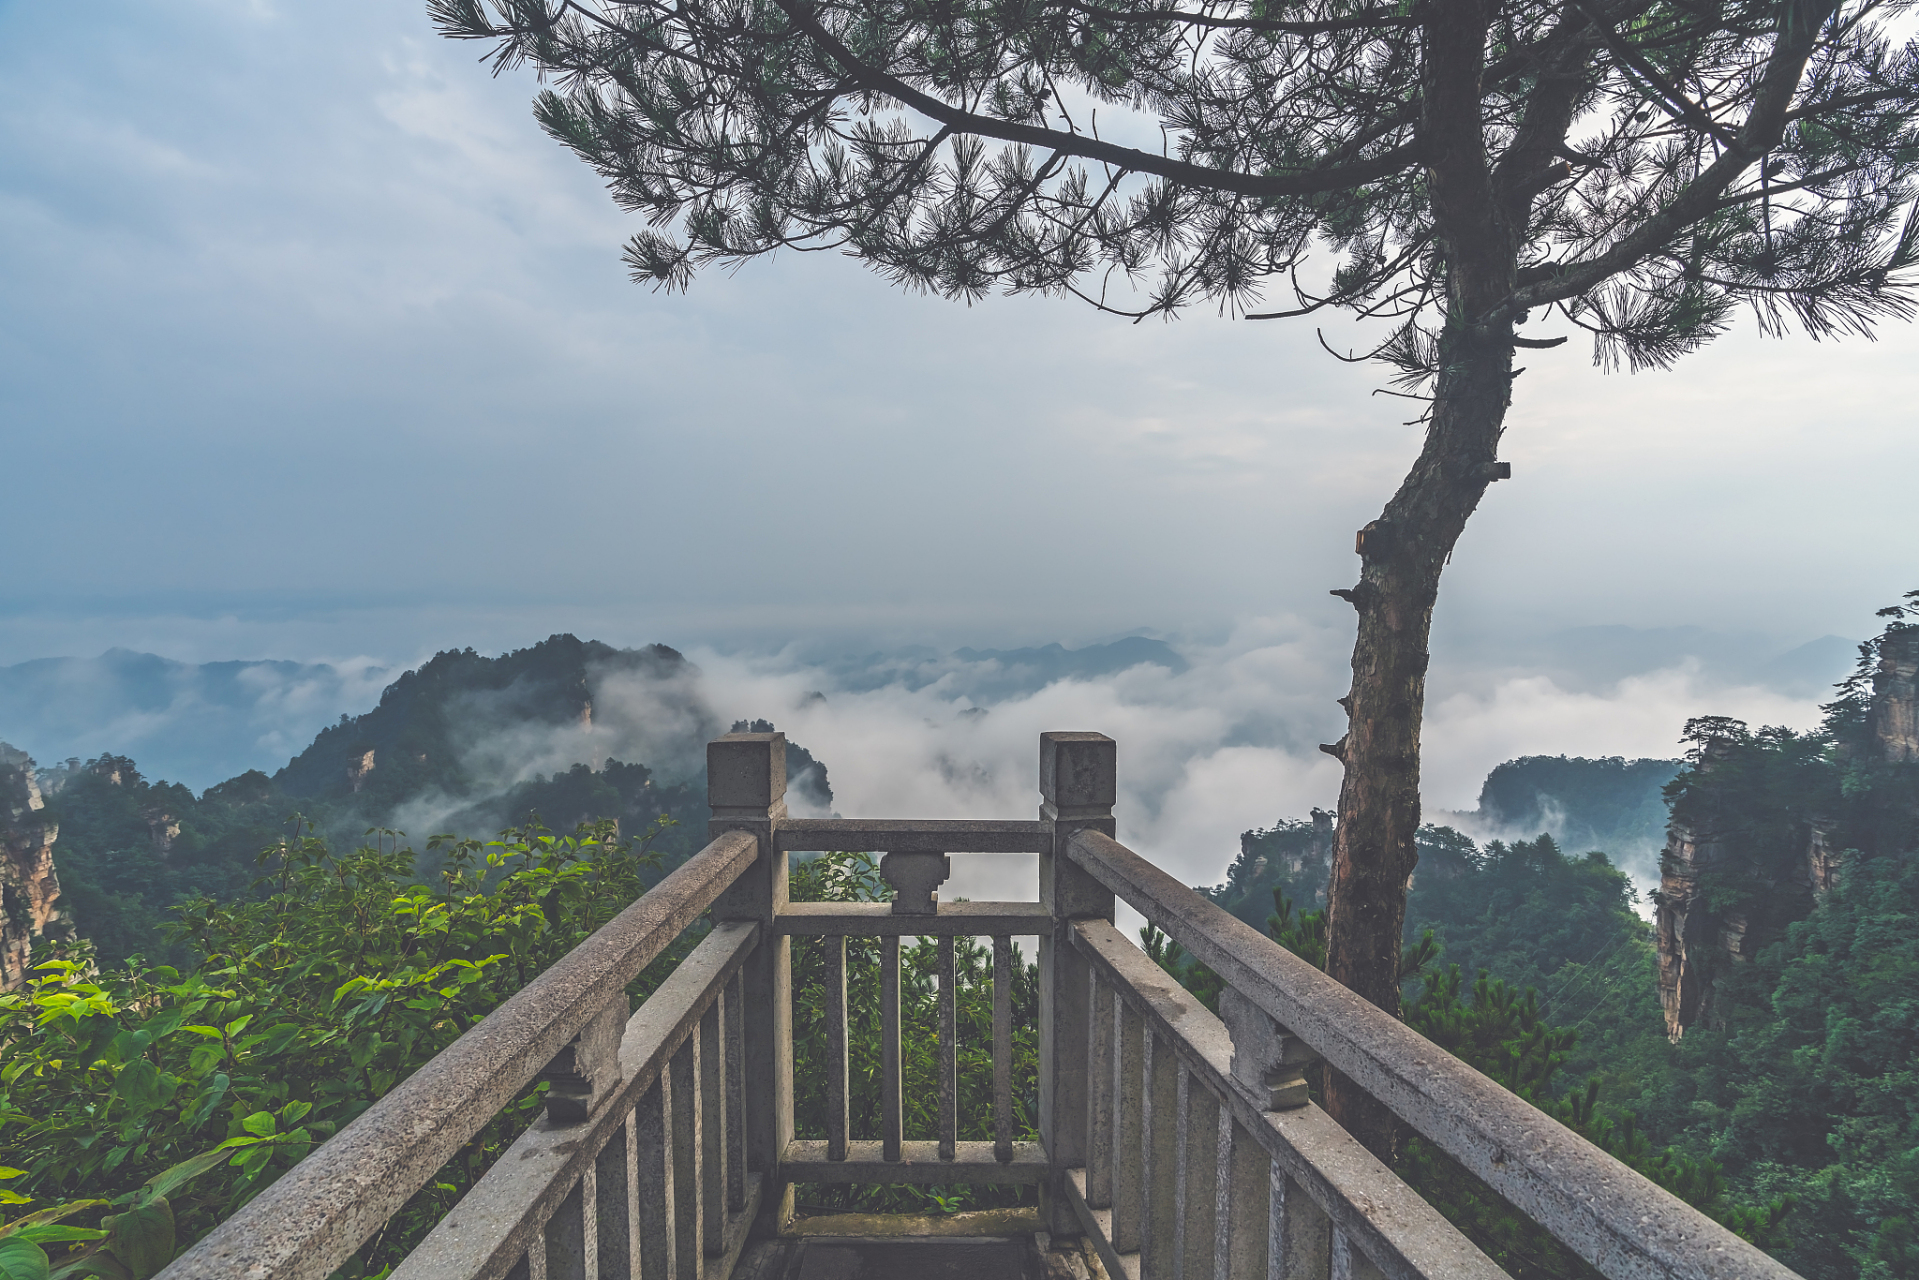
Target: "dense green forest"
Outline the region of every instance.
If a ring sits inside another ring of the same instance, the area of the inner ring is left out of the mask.
[[[1828,707],[1821,727],[1805,734],[1705,717],[1688,725],[1689,767],[1668,790],[1677,840],[1669,855],[1660,913],[1704,983],[1676,1046],[1622,1045],[1612,1093],[1656,1134],[1719,1161],[1731,1184],[1757,1196],[1792,1195],[1785,1260],[1810,1279],[1919,1277],[1919,915],[1919,630],[1918,591],[1884,612],[1888,629],[1863,647],[1858,671]]]
[[[621,839],[604,823],[562,839],[535,828],[507,832],[495,841],[436,842],[432,874],[423,875],[413,849],[388,839],[341,854],[308,828],[261,859],[261,891],[222,901],[200,897],[173,911],[168,931],[189,964],[100,964],[86,941],[48,942],[26,990],[0,995],[0,1096],[1,1204],[29,1207],[0,1238],[49,1250],[72,1273],[141,1280],[233,1210],[640,895],[661,868],[645,839]],[[419,1239],[538,1110],[538,1085],[491,1122],[362,1252],[342,1280],[377,1274]],[[630,995],[643,999],[697,938],[680,941],[633,985]],[[24,1264],[5,1276],[45,1275]]]

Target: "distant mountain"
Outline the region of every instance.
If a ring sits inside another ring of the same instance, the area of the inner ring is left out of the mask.
[[[88,760],[108,753],[136,758],[145,772],[201,789],[250,769],[272,770],[298,753],[286,783],[300,795],[333,795],[345,787],[338,720],[387,707],[358,731],[375,754],[376,792],[386,792],[397,775],[459,791],[470,768],[493,780],[572,766],[551,758],[510,771],[505,761],[477,762],[426,749],[426,770],[403,768],[396,719],[382,697],[394,669],[369,662],[336,665],[277,660],[188,663],[116,647],[94,658],[43,658],[0,668],[0,736],[44,763]],[[868,690],[896,683],[916,689],[944,680],[954,696],[982,704],[1030,694],[1060,679],[1104,677],[1144,664],[1179,674],[1188,664],[1173,648],[1160,640],[1135,637],[1071,650],[1059,644],[1019,649],[913,650],[843,659],[823,665],[848,690]],[[558,667],[548,670],[550,641],[494,660],[463,650],[439,655],[385,697],[434,705],[434,682],[462,690],[458,702],[464,730],[516,718],[515,705],[539,706],[539,715],[576,716],[586,705],[582,684],[560,699]],[[652,701],[640,742],[623,744],[620,758],[681,774],[699,770],[699,733],[716,727],[711,715],[694,716],[687,697],[668,696],[676,672],[693,679],[683,657],[662,646],[621,652],[592,641],[570,641],[581,647],[567,680],[606,679],[612,689],[644,688]],[[308,746],[325,730],[325,748],[317,757]],[[600,707],[601,724],[617,709]],[[408,731],[437,733],[421,723]],[[651,657],[614,658],[620,652]]]
[[[1496,839],[1511,842],[1548,834],[1568,855],[1603,850],[1613,863],[1644,882],[1658,879],[1658,852],[1664,843],[1668,811],[1662,791],[1682,768],[1681,760],[1529,756],[1505,762],[1491,771],[1483,784],[1475,811],[1431,811],[1427,816],[1430,822],[1454,827],[1482,841]]]
[[[1482,785],[1473,824],[1485,830],[1529,837],[1549,832],[1566,851],[1581,852],[1595,848],[1615,853],[1624,848],[1663,844],[1668,814],[1662,791],[1683,766],[1680,760],[1530,756],[1497,765]]]
[[[137,755],[148,770],[198,788],[287,757],[339,714],[369,706],[390,674],[389,668],[365,664],[342,667],[286,661],[229,661],[194,665],[116,647],[94,658],[45,658],[0,668],[0,736],[44,763],[116,753]]]
[[[960,648],[953,656],[968,662],[992,662],[1007,672],[1044,684],[1067,678],[1113,674],[1140,665],[1160,665],[1179,675],[1189,668],[1187,661],[1163,641],[1142,637],[1133,637],[1071,651],[1056,642],[1042,647],[1005,650]]]
[[[557,634],[528,648],[489,658],[470,649],[445,651],[386,686],[373,709],[325,728],[275,776],[275,783],[292,796],[342,800],[358,795],[360,807],[385,808],[434,790],[456,796],[505,787],[556,767],[607,755],[665,765],[684,775],[699,768],[702,744],[720,728],[697,688],[698,672],[679,652],[660,644],[630,651]]]
[[[1828,702],[1835,696],[1834,686],[1851,675],[1859,656],[1859,643],[1833,634],[1806,643],[1774,658],[1755,669],[1754,675],[1758,682],[1795,696],[1815,697]]]

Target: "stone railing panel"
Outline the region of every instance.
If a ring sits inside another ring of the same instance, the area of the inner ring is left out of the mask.
[[[165,1280],[324,1280],[382,1226],[451,1157],[527,1085],[654,960],[752,864],[758,847],[748,834],[724,833],[399,1085],[161,1273]]]
[[[1746,1280],[1792,1280],[1795,1273],[1303,961],[1102,832],[1079,832],[1068,845],[1069,857],[1279,1024],[1612,1280]]]

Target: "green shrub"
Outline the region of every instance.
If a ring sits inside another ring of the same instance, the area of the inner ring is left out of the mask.
[[[0,1249],[24,1257],[26,1244],[95,1257],[102,1275],[114,1245],[104,1236],[27,1238],[51,1211],[66,1219],[165,1213],[166,1248],[122,1246],[117,1266],[133,1280],[152,1273],[181,1244],[198,1238],[644,892],[654,864],[645,841],[617,841],[609,823],[557,838],[535,827],[508,831],[497,841],[430,841],[440,869],[427,882],[415,878],[415,854],[389,831],[349,855],[336,855],[310,833],[263,853],[269,876],[264,899],[223,904],[203,899],[184,906],[174,930],[200,960],[189,973],[132,959],[102,971],[85,942],[54,944],[24,989],[0,999],[0,1148],[25,1171],[9,1178],[0,1202],[42,1205],[33,1224],[0,1235]],[[538,1111],[541,1086],[530,1090],[490,1124],[365,1248],[347,1275],[376,1271],[411,1247]],[[641,977],[633,994],[650,991],[691,943],[686,939]]]

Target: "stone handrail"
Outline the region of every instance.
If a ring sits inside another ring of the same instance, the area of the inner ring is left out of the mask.
[[[1277,1024],[1280,1035],[1295,1038],[1393,1110],[1401,1118],[1612,1280],[1682,1277],[1691,1280],[1794,1280],[1795,1273],[1212,903],[1101,831],[1081,829],[1066,842],[1066,856],[1107,889],[1127,902]]]
[[[1092,1223],[1091,1234],[1112,1275],[1172,1276],[1265,1276],[1273,1280],[1508,1280],[1506,1273],[1316,1105],[1273,1109],[1268,1093],[1243,1079],[1246,1054],[1226,1025],[1108,922],[1095,918],[1074,923],[1074,946],[1091,961],[1095,994],[1091,1038],[1113,1067],[1114,1088],[1095,1089],[1095,1138],[1087,1168],[1070,1170],[1067,1195]]]
[[[498,1280],[543,1269],[548,1280],[567,1280],[597,1274],[607,1279],[638,1274],[678,1276],[705,1262],[707,1275],[726,1275],[745,1242],[762,1184],[744,1168],[740,1070],[744,1014],[737,975],[759,941],[755,922],[719,923],[626,1022],[617,1054],[619,1080],[583,1119],[569,1121],[549,1114],[526,1131],[392,1273],[390,1280]]]
[[[759,845],[750,833],[725,832],[404,1081],[162,1272],[163,1280],[326,1280],[464,1145],[610,1007],[624,1004],[623,990],[755,862]]]
[[[393,1280],[586,1280],[637,1275],[726,1280],[747,1244],[787,1230],[795,1182],[1042,1184],[1041,1219],[1054,1237],[1087,1236],[1115,1279],[1499,1280],[1505,1273],[1309,1100],[1303,1067],[1316,1059],[1338,1069],[1612,1280],[1794,1280],[1790,1271],[1136,855],[1114,839],[1115,743],[1094,732],[1041,735],[1038,821],[791,820],[786,814],[783,735],[734,733],[708,744],[709,845],[308,1157],[162,1273],[162,1280],[324,1280],[522,1090],[539,1076],[551,1081],[545,1116],[528,1129],[395,1272]],[[992,1142],[962,1142],[957,1081],[957,937],[992,940]],[[937,973],[937,1134],[906,1134],[903,1123],[901,941],[918,936],[934,945]],[[849,1102],[848,937],[878,939],[881,1058],[878,1139],[855,1140]],[[826,1101],[824,1141],[795,1134],[791,945],[799,938],[823,957]],[[880,849],[890,903],[789,903],[788,850]],[[1014,1141],[1014,938],[1038,937],[1038,1142]],[[938,903],[936,891],[955,852],[1038,852],[1039,902]],[[1125,900],[1225,981],[1216,1017],[1114,928],[1116,900]],[[630,1018],[625,987],[710,907],[713,931]]]

